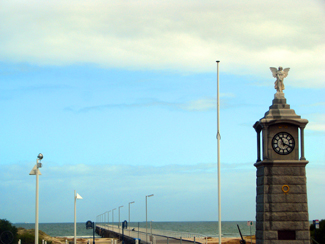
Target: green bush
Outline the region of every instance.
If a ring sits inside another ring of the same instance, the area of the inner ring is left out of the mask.
[[[324,219],[319,222],[319,229],[315,229],[315,228],[314,224],[310,225],[310,227],[311,237],[319,243],[323,244],[324,242],[325,244],[325,219]]]
[[[21,243],[24,244],[34,244],[35,242],[35,234],[31,234],[26,232],[24,233],[20,235],[19,234],[19,239],[21,239]],[[40,241],[39,239],[39,243],[42,243],[41,239]]]
[[[8,220],[4,219],[0,219],[0,236],[3,232],[8,231],[10,231],[13,235],[13,239],[11,243],[17,243],[19,238],[18,237],[17,232],[17,228],[11,224]],[[2,239],[2,241],[1,244],[3,241]]]

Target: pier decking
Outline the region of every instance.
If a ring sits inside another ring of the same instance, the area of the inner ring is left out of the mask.
[[[96,224],[96,233],[102,237],[111,238],[119,238],[121,241],[124,233],[124,239],[125,243],[130,244],[136,244],[136,243],[140,244],[144,243],[145,244],[183,244],[181,243],[187,244],[192,243],[207,244],[207,237],[199,234],[190,233],[186,232],[178,232],[172,231],[151,229],[150,231],[148,228],[148,233],[146,234],[146,228],[134,228],[124,229],[122,232],[122,227],[118,228],[119,227],[115,225],[101,224]]]

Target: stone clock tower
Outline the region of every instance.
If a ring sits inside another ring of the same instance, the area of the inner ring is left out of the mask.
[[[284,243],[297,244],[310,243],[308,211],[306,185],[306,178],[305,167],[308,162],[305,158],[304,153],[304,129],[308,121],[297,115],[293,109],[287,103],[283,91],[284,89],[283,80],[288,74],[289,68],[284,70],[280,66],[279,69],[271,68],[273,75],[276,79],[275,84],[276,91],[272,104],[269,109],[262,118],[258,121],[253,126],[257,133],[257,161],[254,165],[257,169],[256,220],[256,244],[280,244]]]

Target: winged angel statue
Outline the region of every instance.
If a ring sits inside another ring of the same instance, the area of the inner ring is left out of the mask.
[[[278,69],[278,70],[274,67],[270,67],[270,69],[273,75],[273,77],[277,79],[275,82],[275,89],[278,91],[276,92],[281,92],[285,89],[283,81],[288,75],[290,68],[286,68],[284,69],[280,66]]]

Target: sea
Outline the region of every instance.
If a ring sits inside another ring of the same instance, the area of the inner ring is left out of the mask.
[[[154,222],[148,223],[148,232],[150,228],[158,230],[165,230],[177,232],[187,232],[195,234],[198,234],[209,237],[218,237],[218,222],[214,221],[195,221],[191,222]],[[238,225],[240,229],[243,236],[250,235],[255,235],[255,222],[253,222],[253,225],[249,225],[246,221],[222,221],[222,237],[240,237],[237,225]],[[73,237],[74,233],[74,223],[39,223],[39,230],[40,230],[53,237]],[[93,234],[93,229],[86,229],[86,223],[77,223],[77,236],[80,238],[92,238]],[[128,224],[128,228],[137,230],[138,227],[143,228],[147,227],[145,222],[132,222]],[[16,223],[14,224],[17,228],[20,227],[27,229],[34,229],[36,224],[30,223]],[[119,223],[113,223],[116,225]],[[100,238],[98,235],[96,238]]]

